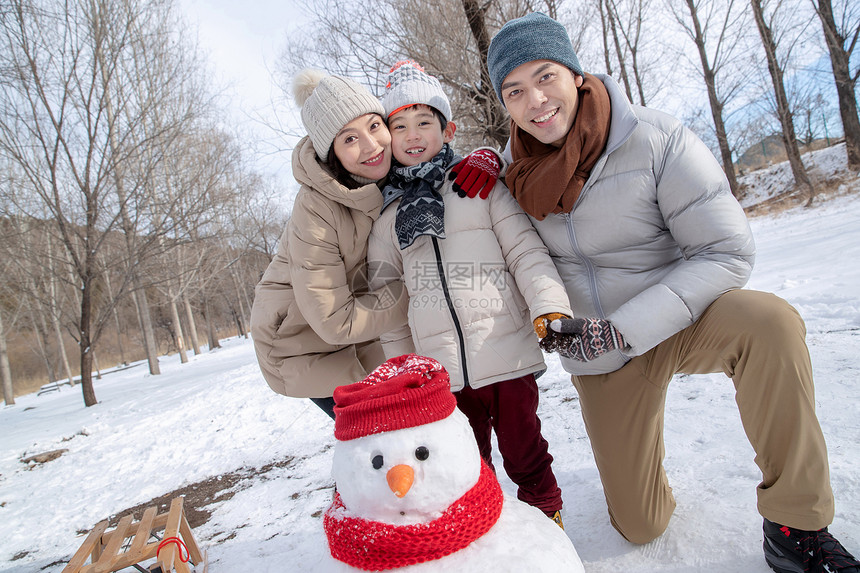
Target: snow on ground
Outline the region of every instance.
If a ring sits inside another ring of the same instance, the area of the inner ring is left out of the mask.
[[[186,485],[241,469],[248,476],[207,506],[212,519],[194,529],[195,539],[209,551],[211,573],[311,571],[327,552],[320,516],[331,500],[332,422],[308,401],[280,397],[268,389],[258,370],[250,339],[229,339],[222,348],[196,356],[184,365],[174,356],[161,358],[162,376],[150,376],[144,364],[106,375],[94,385],[99,404],[85,409],[79,388],[17,398],[17,404],[0,409],[0,570],[14,573],[59,572],[84,539],[84,533],[102,519]],[[720,375],[678,377],[670,386],[666,411],[666,468],[679,505],[664,536],[642,547],[628,544],[611,528],[575,392],[556,360],[550,357],[550,370],[541,378],[544,431],[555,457],[554,467],[564,493],[566,530],[589,572],[768,572],[761,551],[761,519],[755,508],[755,489],[760,477],[737,414],[731,382]],[[811,209],[796,208],[784,213],[750,220],[758,246],[757,264],[748,287],[775,292],[795,305],[805,318],[815,373],[818,414],[828,443],[837,510],[831,530],[854,554],[860,553],[860,428],[856,411],[860,359],[860,195],[836,197]],[[20,459],[60,447],[69,450],[56,460],[28,467]],[[513,494],[514,486],[501,475],[504,490]]]

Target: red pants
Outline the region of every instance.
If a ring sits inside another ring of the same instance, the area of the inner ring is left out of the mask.
[[[537,413],[539,395],[534,376],[530,374],[520,378],[495,383],[476,389],[468,387],[455,393],[459,409],[468,417],[482,457],[492,469],[491,430],[495,430],[504,468],[508,476],[518,487],[517,498],[551,515],[562,508],[562,495],[551,467],[553,459],[548,450],[548,444],[541,434],[541,423]]]

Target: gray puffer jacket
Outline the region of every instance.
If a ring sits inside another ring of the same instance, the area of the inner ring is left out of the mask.
[[[709,149],[678,120],[662,112],[630,104],[616,82],[607,76],[598,75],[608,90],[612,108],[609,141],[570,213],[552,214],[542,221],[531,219],[564,280],[574,316],[605,318],[621,332],[629,346],[623,351],[613,351],[589,363],[562,358],[564,369],[575,375],[608,373],[621,367],[633,356],[640,355],[695,322],[709,305],[722,294],[745,285],[753,268],[755,249],[753,238],[744,212],[731,193],[725,174]]]

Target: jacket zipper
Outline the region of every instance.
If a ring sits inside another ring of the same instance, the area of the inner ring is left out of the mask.
[[[444,267],[440,250],[436,236],[431,236],[436,258],[437,268],[442,288],[449,311],[455,327],[459,342],[459,346],[463,377],[464,381],[464,387],[469,387],[469,380],[466,361],[465,341],[460,323],[456,314],[454,305],[450,295],[444,270]]]
[[[571,213],[565,213],[563,214],[568,232],[569,239],[573,250],[585,264],[587,271],[592,299],[594,306],[599,318],[605,318],[600,301],[596,280],[596,274],[593,263],[583,254],[578,245],[572,222],[572,210]]]

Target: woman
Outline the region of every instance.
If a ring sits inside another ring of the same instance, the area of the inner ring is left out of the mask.
[[[380,215],[383,199],[377,183],[386,178],[391,164],[390,134],[383,120],[384,108],[366,89],[351,80],[306,69],[295,78],[293,88],[307,134],[297,145],[292,154],[293,174],[301,186],[286,228],[280,240],[277,253],[258,284],[251,316],[251,330],[259,363],[267,383],[276,392],[290,397],[308,397],[333,418],[333,388],[361,380],[385,359],[377,337],[406,324],[408,298],[399,280],[376,291],[368,291],[365,261],[368,237],[374,220]],[[464,194],[474,197],[478,189],[463,189]],[[470,187],[484,186],[486,179],[474,182]]]

